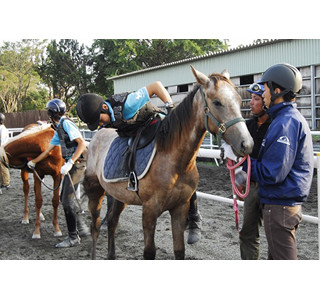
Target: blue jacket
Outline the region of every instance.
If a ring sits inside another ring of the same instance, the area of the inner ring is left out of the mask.
[[[312,181],[313,171],[313,149],[311,133],[308,125],[305,119],[297,109],[295,103],[283,102],[271,107],[268,113],[273,120],[268,130],[264,139],[257,159],[251,159],[251,179],[259,183],[259,188],[258,193],[260,197],[260,202],[264,204],[272,204],[292,206],[298,205],[307,200],[309,194]],[[244,171],[248,167],[244,164]]]

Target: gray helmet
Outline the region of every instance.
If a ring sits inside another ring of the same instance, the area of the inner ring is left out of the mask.
[[[273,101],[277,98],[291,92],[295,94],[301,90],[302,86],[302,77],[300,71],[295,67],[291,65],[286,63],[277,64],[270,67],[264,72],[261,78],[258,83],[262,84],[266,83],[270,89],[272,97],[271,100]],[[284,89],[280,94],[275,94],[272,87],[272,82]]]

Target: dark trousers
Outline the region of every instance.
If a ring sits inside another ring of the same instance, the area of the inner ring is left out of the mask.
[[[80,182],[85,171],[86,164],[86,160],[78,159],[74,164],[72,168],[69,173],[72,181],[71,183],[68,175],[65,175],[64,178],[61,192],[60,197],[63,207],[65,213],[67,226],[70,238],[71,237],[77,236],[77,228],[78,214],[80,210],[75,198],[74,191],[72,187],[72,184],[76,191]]]
[[[250,190],[248,196],[244,200],[244,206],[243,221],[242,228],[239,235],[240,243],[240,249],[241,259],[246,260],[258,260],[260,257],[260,229],[262,225],[262,209],[260,204],[260,200],[258,194],[258,184],[253,181],[250,185]]]
[[[266,236],[268,243],[268,259],[272,260],[297,260],[296,238],[295,233],[301,221],[302,217],[301,209],[301,205],[295,206],[271,205],[263,205],[263,213],[264,225]]]

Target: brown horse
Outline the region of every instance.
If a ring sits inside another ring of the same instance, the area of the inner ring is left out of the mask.
[[[21,176],[23,183],[24,198],[25,202],[24,209],[24,214],[22,223],[26,224],[29,223],[29,213],[28,204],[29,184],[28,179],[30,170],[27,166],[28,159],[35,158],[47,148],[52,137],[53,137],[54,131],[49,124],[41,125],[32,124],[25,127],[22,133],[21,133],[12,139],[0,149],[0,159],[5,162],[6,162],[9,167],[21,169]],[[51,175],[53,179],[53,186],[56,187],[53,193],[52,203],[54,211],[53,216],[54,236],[62,236],[58,223],[59,189],[59,185],[61,181],[60,169],[64,162],[59,148],[55,147],[50,153],[48,157],[37,164],[35,170],[41,179],[43,179],[45,175]],[[34,172],[34,188],[35,196],[36,218],[35,229],[32,238],[41,238],[40,230],[41,220],[41,210],[43,199],[41,191],[41,181]]]
[[[139,189],[138,193],[127,190],[127,182],[106,182],[103,178],[103,163],[106,156],[106,152],[117,135],[116,131],[112,129],[103,129],[97,132],[90,143],[84,183],[84,188],[89,200],[89,209],[92,215],[92,236],[93,240],[92,259],[96,258],[96,247],[100,229],[100,211],[105,192],[115,199],[113,206],[108,215],[108,259],[115,259],[115,232],[120,215],[126,204],[143,206],[142,218],[144,235],[144,259],[154,259],[156,252],[154,237],[157,219],[164,211],[169,210],[171,217],[174,253],[176,259],[184,259],[185,254],[184,233],[189,205],[189,201],[197,186],[199,176],[196,164],[196,158],[198,150],[204,138],[207,127],[210,132],[216,133],[232,146],[233,150],[239,156],[244,156],[252,152],[253,142],[240,112],[241,98],[228,78],[221,74],[213,74],[209,77],[191,67],[198,84],[188,95],[163,121],[159,132],[156,137],[156,153],[148,172],[139,182]]]

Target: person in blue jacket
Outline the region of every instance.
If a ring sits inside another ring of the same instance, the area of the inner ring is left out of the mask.
[[[268,259],[298,259],[295,233],[302,218],[301,205],[306,201],[310,191],[313,173],[313,149],[311,133],[308,125],[302,114],[298,111],[294,102],[297,94],[302,89],[302,76],[298,69],[291,65],[283,63],[274,65],[267,69],[258,83],[263,84],[265,91],[263,95],[265,104],[268,109],[268,114],[273,120],[263,140],[258,158],[251,160],[251,179],[259,183],[258,192],[263,209],[264,227],[268,244]],[[243,169],[248,170],[245,163]]]

